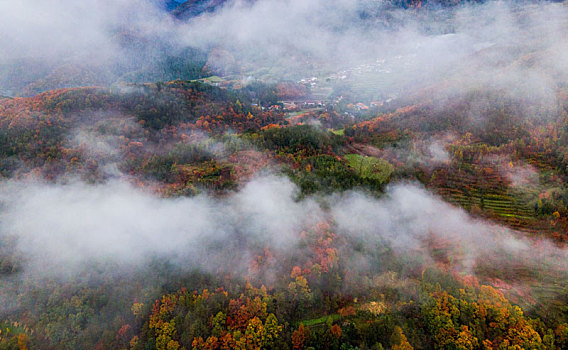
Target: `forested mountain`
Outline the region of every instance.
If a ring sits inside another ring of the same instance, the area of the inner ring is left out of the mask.
[[[567,349],[568,345],[568,49],[564,37],[568,24],[568,12],[565,3],[393,3],[331,0],[249,1],[225,6],[225,1],[149,2],[61,2],[48,5],[26,0],[19,4],[0,4],[0,13],[8,13],[0,29],[0,119],[0,349]],[[41,12],[43,21],[29,21]],[[70,19],[88,13],[79,23]]]
[[[185,2],[184,0],[168,0],[167,2],[166,0],[164,6],[167,11],[172,11]]]
[[[227,3],[227,0],[189,0],[179,5],[171,12],[175,17],[180,19],[187,20],[201,15],[205,13],[212,12],[223,6]]]

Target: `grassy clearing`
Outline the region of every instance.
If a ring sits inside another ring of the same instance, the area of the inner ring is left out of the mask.
[[[315,319],[305,320],[300,323],[302,323],[306,326],[313,326],[328,322],[329,321],[333,322],[339,319],[341,315],[337,314],[331,314],[333,315],[328,315],[320,317]]]
[[[344,134],[344,129],[335,130],[333,129],[329,129],[329,131],[336,135],[341,136],[345,135]]]
[[[203,78],[202,80],[203,82],[208,83],[219,83],[224,81],[224,79],[218,76],[209,76],[211,77]]]
[[[379,158],[367,156],[363,156],[356,154],[349,154],[344,157],[347,161],[349,166],[362,178],[367,178],[377,180],[382,183],[387,182],[394,171],[394,167],[387,161]]]

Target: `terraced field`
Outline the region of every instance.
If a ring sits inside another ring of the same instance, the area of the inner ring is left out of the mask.
[[[484,168],[469,164],[464,166],[439,169],[433,173],[430,185],[436,192],[446,200],[460,206],[469,211],[497,221],[518,230],[529,231],[533,232],[544,228],[543,222],[535,217],[534,209],[524,200],[515,195],[504,178],[500,176],[496,169]]]

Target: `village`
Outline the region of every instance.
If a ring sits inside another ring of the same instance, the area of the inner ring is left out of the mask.
[[[320,110],[332,109],[340,112],[347,116],[354,117],[366,113],[374,114],[386,110],[397,97],[394,93],[382,99],[372,100],[359,100],[338,94],[335,90],[337,83],[352,76],[370,72],[391,73],[388,69],[382,66],[386,60],[378,60],[373,64],[361,65],[353,68],[329,75],[324,80],[314,76],[302,78],[294,82],[288,82],[287,85],[303,88],[305,93],[294,96],[279,96],[278,103],[266,104],[259,100],[250,102],[252,107],[270,111],[284,111],[291,117],[303,115]],[[224,89],[230,89],[239,90],[245,87],[250,83],[258,80],[252,77],[245,78],[229,76],[225,77],[211,76],[198,80],[200,82]]]

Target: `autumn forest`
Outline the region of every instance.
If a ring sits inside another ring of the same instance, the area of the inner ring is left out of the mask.
[[[0,171],[0,349],[343,349],[568,349],[568,45],[568,9],[564,2],[339,1],[216,0],[105,2],[43,4],[35,0],[0,4],[0,47]]]

